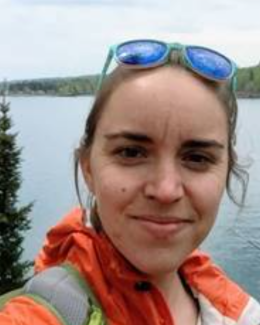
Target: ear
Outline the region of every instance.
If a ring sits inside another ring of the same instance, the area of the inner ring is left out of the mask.
[[[86,153],[80,156],[80,166],[82,173],[83,176],[89,190],[94,194],[94,185],[92,173],[90,158],[90,153]]]

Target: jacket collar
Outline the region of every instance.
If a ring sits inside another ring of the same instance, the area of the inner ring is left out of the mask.
[[[159,297],[160,293],[154,287],[148,288],[148,280],[146,276],[131,266],[125,259],[113,246],[104,233],[97,234],[94,230],[84,225],[82,221],[82,213],[81,209],[76,209],[59,224],[48,232],[45,244],[36,260],[35,265],[36,273],[48,267],[68,261],[77,266],[80,270],[97,289],[97,295],[106,291],[107,298],[111,294],[111,299],[104,299],[102,294],[98,297],[106,306],[106,311],[113,311],[113,317],[118,320],[128,315],[116,314],[116,307],[111,292],[120,292],[129,301],[136,305],[131,307],[140,312],[139,318],[143,316],[139,306],[151,314],[155,312],[156,307],[152,308],[151,303],[155,297]],[[179,270],[182,276],[199,300],[203,325],[221,325],[225,324],[254,325],[260,323],[260,306],[234,283],[228,279],[222,271],[212,263],[208,256],[196,250],[185,261]],[[160,298],[157,303],[161,304],[160,309],[165,317],[167,309]]]

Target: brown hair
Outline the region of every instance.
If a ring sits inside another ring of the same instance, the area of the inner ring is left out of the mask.
[[[230,81],[218,83],[201,77],[201,80],[211,89],[212,89],[224,107],[226,113],[228,125],[228,173],[226,183],[226,188],[228,195],[233,202],[239,206],[243,206],[245,198],[249,176],[245,168],[238,163],[235,149],[236,139],[237,108],[237,100]],[[111,74],[107,76],[103,83],[101,88],[96,95],[92,108],[86,121],[84,134],[79,147],[76,152],[75,163],[75,181],[77,193],[81,203],[78,182],[78,174],[79,160],[84,159],[84,155],[89,152],[93,143],[97,126],[107,102],[114,91],[122,82],[133,77],[138,73],[143,73],[142,70],[132,70],[121,67],[117,67]],[[171,58],[170,64],[179,65],[186,69],[177,55]],[[231,179],[236,180],[236,189],[238,183],[240,186],[240,197],[238,193],[233,191]],[[200,78],[197,74],[196,77]]]

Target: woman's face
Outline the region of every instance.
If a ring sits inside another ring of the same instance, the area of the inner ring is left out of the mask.
[[[225,186],[228,166],[228,138],[227,123],[224,108],[213,92],[201,81],[185,70],[175,67],[165,67],[138,74],[131,79],[122,83],[111,96],[98,123],[94,141],[88,157],[82,164],[84,175],[90,189],[96,197],[98,210],[104,231],[121,254],[138,269],[152,276],[165,274],[176,270],[187,256],[203,241],[213,225]]]

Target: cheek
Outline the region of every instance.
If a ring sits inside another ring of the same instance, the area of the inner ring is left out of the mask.
[[[195,205],[198,214],[200,215],[201,219],[204,219],[205,223],[212,224],[215,220],[221,200],[224,192],[225,186],[225,179],[219,178],[214,178],[210,181],[205,182],[201,181],[197,189],[194,200],[196,202]]]
[[[102,170],[100,172],[96,171],[94,181],[94,186],[95,190],[94,194],[97,200],[98,210],[101,218],[105,217],[110,217],[111,213],[115,217],[119,217],[118,214],[122,213],[125,208],[133,201],[137,192],[136,188],[137,184],[132,179],[128,179],[110,167]]]

